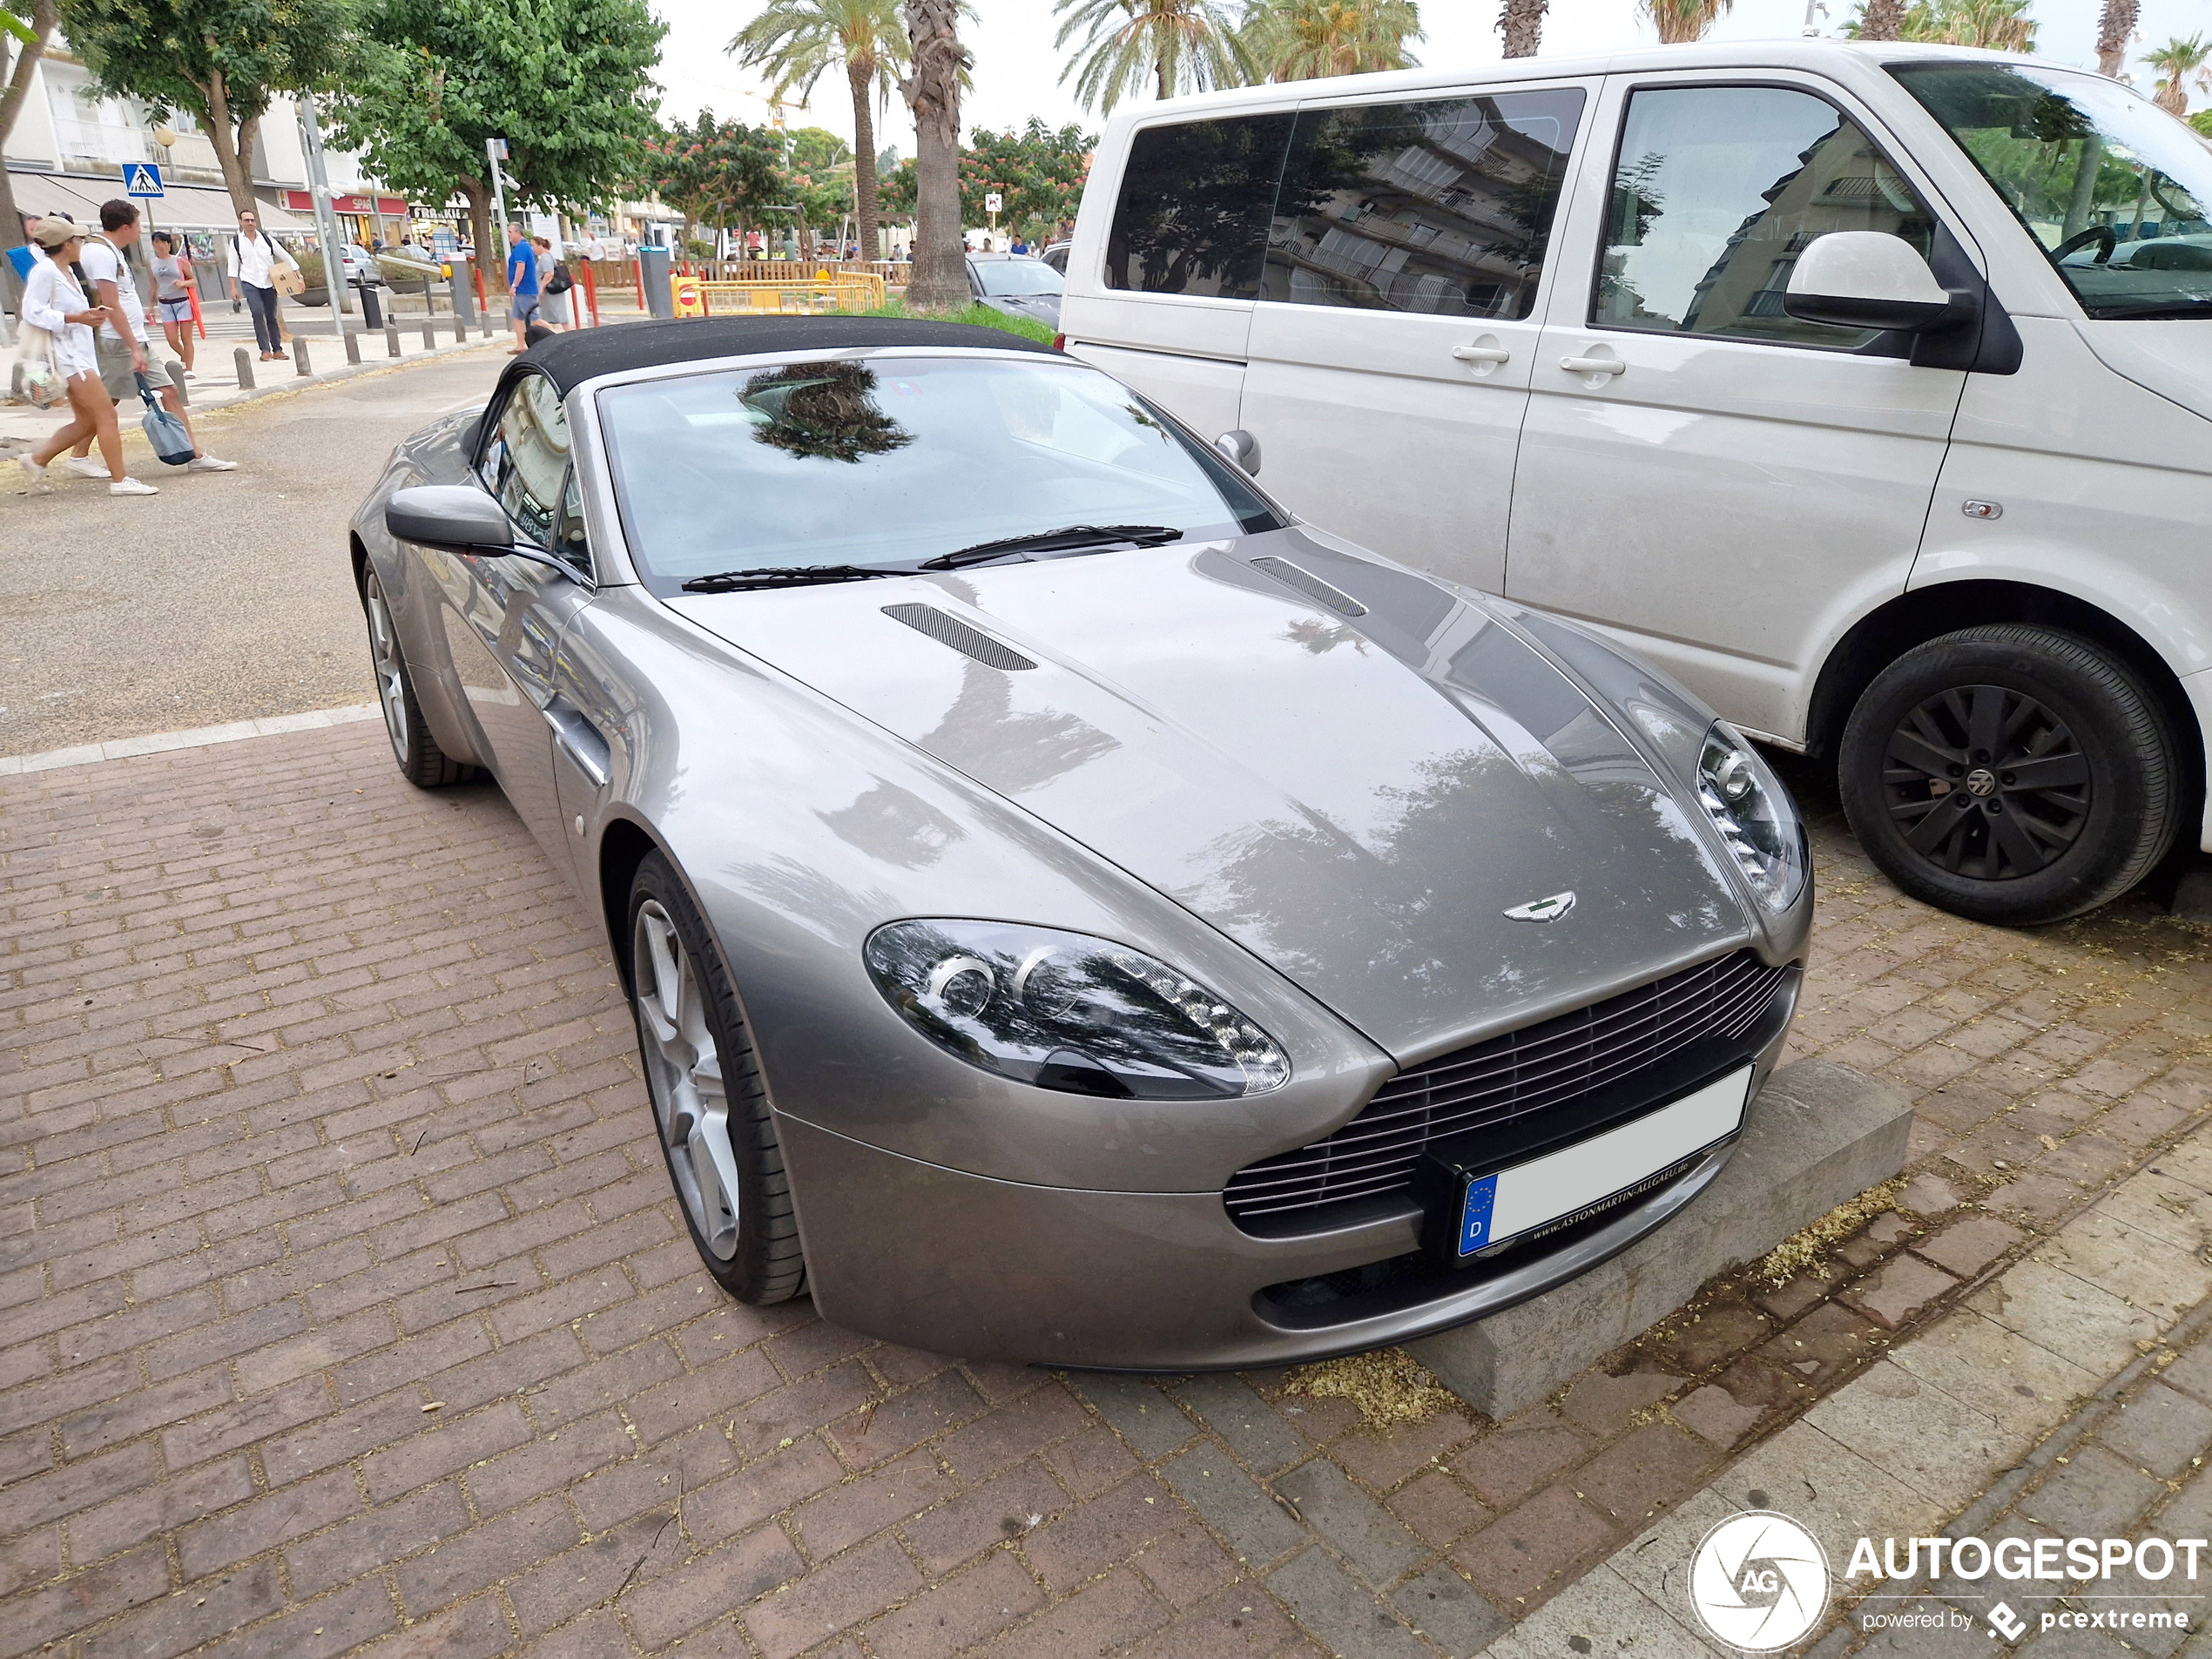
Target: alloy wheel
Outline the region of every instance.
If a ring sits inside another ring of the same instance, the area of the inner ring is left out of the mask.
[[[410,738],[403,662],[391,615],[378,576],[369,575],[364,596],[369,629],[373,665],[380,701],[390,740],[402,768],[410,765]]]
[[[2031,875],[2045,868],[2073,848],[2087,821],[2093,793],[2088,761],[2067,723],[2035,697],[2016,690],[1986,684],[1951,687],[1912,709],[1893,730],[1885,746],[1882,785],[1889,814],[1912,851],[1950,873],[1993,880]]]
[[[678,1196],[706,1250],[718,1260],[732,1260],[737,1251],[739,1181],[730,1133],[729,1109],[720,1055],[710,1026],[698,974],[669,914],[657,900],[647,899],[637,909],[633,936],[632,969],[650,1092]]]

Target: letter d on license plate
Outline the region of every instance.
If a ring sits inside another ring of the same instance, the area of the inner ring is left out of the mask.
[[[1754,1070],[1747,1066],[1631,1123],[1498,1171],[1467,1177],[1460,1196],[1454,1253],[1461,1260],[1499,1244],[1573,1221],[1649,1190],[1685,1171],[1702,1153],[1740,1129]]]

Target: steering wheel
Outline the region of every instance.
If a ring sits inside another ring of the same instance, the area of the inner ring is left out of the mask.
[[[2099,243],[2099,251],[2094,262],[2101,266],[2107,263],[2117,246],[2116,233],[2110,226],[2100,225],[2088,227],[2061,242],[2053,252],[2051,257],[2056,261],[2093,241]]]

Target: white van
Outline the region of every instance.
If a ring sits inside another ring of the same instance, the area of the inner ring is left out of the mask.
[[[2212,846],[2204,791],[2212,670],[2212,145],[2115,81],[2016,56],[1945,48],[1790,40],[1313,81],[1136,106],[1114,118],[1098,150],[1072,246],[1062,323],[1068,345],[1207,433],[1249,433],[1273,493],[1317,526],[1467,584],[1589,624],[1644,655],[1764,741],[1838,756],[1845,807],[1865,849],[1904,889],[1963,914],[2017,925],[2074,914],[2127,890],[2182,841]]]

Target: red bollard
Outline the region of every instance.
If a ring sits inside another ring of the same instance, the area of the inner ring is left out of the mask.
[[[480,314],[489,316],[489,309],[481,263],[472,261],[472,269]]]
[[[596,281],[593,261],[588,260],[581,262],[583,266],[587,307],[591,319],[591,327],[596,327],[602,326],[596,296]]]

